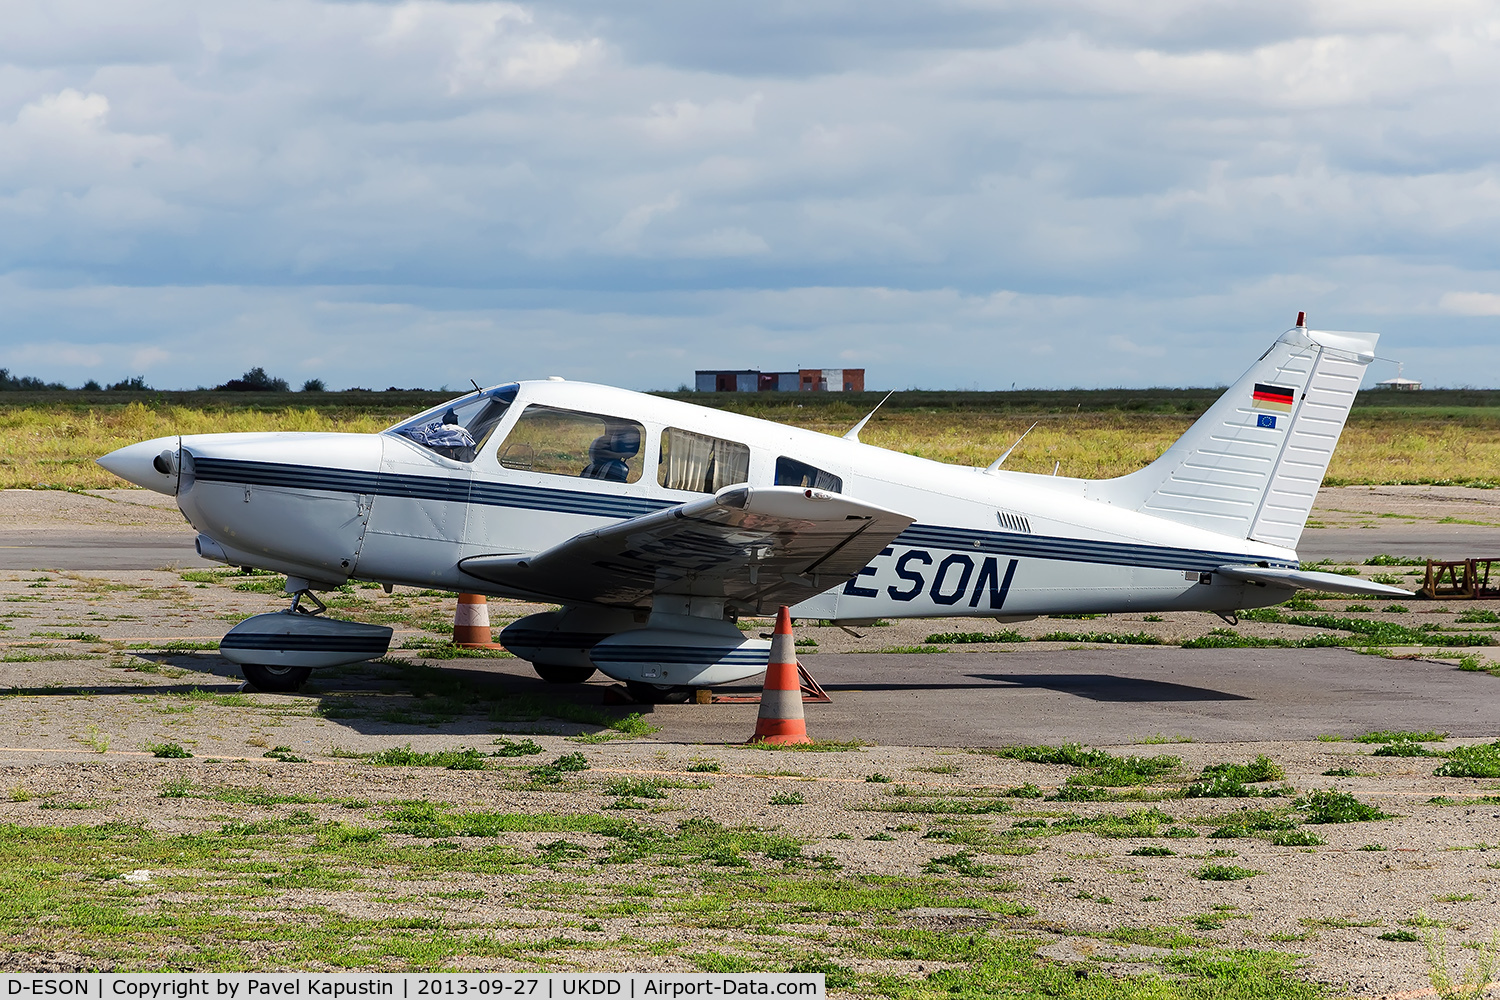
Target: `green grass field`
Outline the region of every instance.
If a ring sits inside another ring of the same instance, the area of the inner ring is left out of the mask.
[[[1217,389],[998,392],[907,392],[895,393],[861,435],[864,442],[949,463],[986,466],[1034,422],[1039,424],[1006,464],[1015,471],[1050,473],[1058,462],[1061,475],[1094,478],[1118,476],[1144,466],[1161,454],[1222,391]],[[96,457],[125,444],[166,434],[235,431],[375,431],[447,398],[449,394],[413,392],[305,393],[99,393],[0,393],[0,488],[98,488],[124,485],[92,462]],[[1385,392],[1361,393],[1324,483],[1330,485],[1405,483],[1493,486],[1500,482],[1500,390],[1437,391],[1409,395]],[[839,435],[880,400],[880,394],[721,394],[665,393],[670,397]]]

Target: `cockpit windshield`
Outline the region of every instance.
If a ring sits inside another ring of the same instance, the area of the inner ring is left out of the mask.
[[[519,391],[519,383],[509,383],[470,394],[433,408],[387,429],[386,433],[393,433],[404,437],[447,458],[466,463],[471,462],[505,414]]]

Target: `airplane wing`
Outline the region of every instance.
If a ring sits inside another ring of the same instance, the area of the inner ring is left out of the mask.
[[[1233,579],[1276,586],[1375,597],[1413,597],[1413,593],[1395,587],[1332,573],[1251,566],[1231,566],[1219,566],[1216,573]]]
[[[473,577],[559,601],[585,601],[625,607],[649,607],[655,595],[723,599],[729,607],[742,613],[761,613],[798,602],[847,581],[915,520],[908,516],[843,496],[801,487],[752,487],[742,485],[728,487],[711,496],[587,532],[533,556],[481,555],[460,560],[459,568]]]

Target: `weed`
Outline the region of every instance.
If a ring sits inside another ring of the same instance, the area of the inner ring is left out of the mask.
[[[805,803],[805,796],[800,792],[780,793],[774,796],[769,800],[769,804],[776,805],[801,805]]]
[[[1102,751],[1084,749],[1080,744],[1065,744],[1059,747],[1043,746],[1012,746],[982,749],[978,752],[991,756],[1033,763],[1066,765],[1076,767],[1096,767],[1111,761],[1113,756]]]
[[[1127,633],[1097,632],[1074,633],[1070,632],[1051,632],[1037,637],[1035,641],[1100,644],[1151,645],[1160,645],[1164,642],[1160,637],[1145,632]]]
[[[864,839],[868,841],[894,841],[895,837],[889,833],[882,831],[865,837]]]
[[[1387,931],[1377,936],[1381,940],[1395,942],[1415,942],[1420,940],[1420,936],[1409,930],[1401,929],[1399,930]]]
[[[1206,766],[1202,773],[1203,778],[1222,777],[1243,783],[1255,783],[1284,780],[1286,776],[1284,769],[1264,755],[1259,755],[1256,759],[1246,764],[1223,763]]]
[[[1454,656],[1444,656],[1449,651],[1439,651],[1438,658],[1455,658],[1459,660],[1458,670],[1468,672],[1485,672],[1495,675],[1500,675],[1500,667],[1487,662],[1477,654],[1465,654]]]
[[[164,783],[159,791],[159,798],[186,798],[192,796],[194,787],[192,780],[186,777],[176,777]]]
[[[1128,852],[1131,856],[1154,857],[1161,857],[1173,856],[1177,853],[1168,848],[1154,845],[1146,845],[1132,850]]]
[[[666,799],[668,795],[657,782],[646,779],[638,779],[622,778],[606,784],[604,789],[607,794],[622,797],[634,797],[650,799]]]
[[[1254,797],[1259,795],[1258,791],[1227,775],[1214,775],[1203,780],[1197,781],[1187,786],[1183,793],[1188,798],[1241,797]]]
[[[78,741],[97,753],[102,754],[107,752],[110,744],[108,737],[101,734],[97,726],[91,724],[87,729],[86,734],[81,737],[77,737]]]
[[[576,752],[559,756],[552,762],[531,768],[527,772],[533,782],[540,784],[557,784],[565,774],[589,769],[587,758],[581,753]]]
[[[997,632],[951,632],[931,634],[923,640],[925,644],[943,644],[1019,643],[1031,641],[1016,630],[1004,630]]]
[[[904,645],[886,647],[876,651],[885,654],[924,654],[947,653],[951,651],[945,646],[934,646],[922,645],[918,646]]]
[[[815,740],[805,744],[777,744],[766,742],[757,742],[748,745],[753,749],[775,752],[861,752],[869,744],[861,740],[837,741]]]
[[[1004,797],[1011,798],[1038,799],[1044,796],[1042,789],[1037,785],[1028,782],[1022,785],[1007,789],[999,794]]]
[[[1398,604],[1389,604],[1380,609],[1385,613],[1390,613],[1403,614],[1408,613],[1408,607]]]
[[[515,757],[535,755],[544,752],[542,747],[530,739],[514,740],[503,737],[492,740],[492,745],[497,748],[488,755],[492,757]]]
[[[1340,767],[1323,771],[1322,776],[1347,777],[1355,776],[1359,773],[1347,767]]]
[[[297,755],[289,746],[276,746],[264,753],[262,757],[290,763],[306,763],[309,759]]]
[[[1298,829],[1279,833],[1272,837],[1271,842],[1274,846],[1295,847],[1320,846],[1326,844],[1325,840],[1310,831]]]
[[[1206,881],[1229,881],[1240,880],[1252,877],[1262,872],[1231,865],[1209,864],[1198,868],[1194,875],[1199,879]]]
[[[890,783],[894,780],[892,778],[879,772],[876,772],[866,776],[865,781],[868,783]]]
[[[1386,851],[1387,849],[1383,844],[1373,843],[1368,843],[1358,848],[1359,851],[1372,852],[1377,852]]]
[[[177,743],[163,743],[155,744],[149,743],[145,746],[156,758],[168,758],[179,759],[190,758],[194,755]]]
[[[453,770],[485,770],[487,766],[482,753],[474,748],[462,747],[456,750],[429,752],[416,752],[409,744],[367,755],[366,762],[376,766],[442,767]]]
[[[971,853],[966,850],[932,858],[924,865],[924,870],[931,873],[941,873],[945,868],[965,877],[988,877],[997,870],[992,866],[977,863]]]
[[[1492,637],[1480,633],[1439,634],[1432,628],[1412,628],[1388,621],[1346,618],[1326,614],[1312,615],[1286,615],[1274,608],[1262,608],[1245,612],[1242,616],[1250,620],[1348,632],[1358,636],[1362,645],[1398,646],[1488,646],[1496,644]],[[1291,643],[1304,648],[1318,646],[1347,645],[1351,641],[1328,635],[1317,635],[1301,640],[1295,640]]]
[[[1438,742],[1446,739],[1449,734],[1445,732],[1427,731],[1408,731],[1381,730],[1368,732],[1351,738],[1353,742],[1364,743],[1381,743],[1379,744]]]
[[[1500,777],[1500,741],[1488,744],[1479,744],[1459,747],[1447,752],[1448,760],[1433,771],[1436,776],[1457,777],[1492,778]]]
[[[1293,807],[1306,812],[1306,822],[1316,824],[1346,823],[1391,818],[1377,807],[1359,801],[1348,793],[1332,790],[1319,790],[1308,794],[1295,802]]]
[[[1427,959],[1429,979],[1441,1000],[1446,1000],[1465,995],[1481,996],[1495,979],[1496,970],[1500,965],[1500,930],[1494,931],[1488,943],[1480,942],[1476,948],[1477,956],[1468,969],[1458,976],[1450,969],[1447,951],[1446,928],[1439,926],[1428,928],[1422,935]]]
[[[1459,623],[1485,623],[1489,624],[1500,623],[1500,614],[1488,609],[1470,609],[1460,613],[1454,620]]]
[[[1394,741],[1396,742],[1384,743],[1371,753],[1372,757],[1435,757],[1444,755],[1436,751],[1428,750],[1419,743],[1406,741]]]
[[[721,771],[721,766],[717,760],[701,758],[694,758],[685,769],[687,772],[702,773],[716,773]]]

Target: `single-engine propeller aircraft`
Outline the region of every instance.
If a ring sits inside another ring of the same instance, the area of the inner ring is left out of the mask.
[[[692,688],[734,682],[765,670],[769,644],[738,629],[736,619],[791,605],[794,616],[854,625],[884,618],[959,616],[1015,621],[1045,614],[1198,610],[1222,613],[1283,602],[1299,587],[1359,595],[1410,595],[1393,587],[1300,568],[1295,549],[1378,336],[1309,330],[1300,319],[1156,462],[1118,479],[1090,480],[953,466],[862,444],[856,428],[842,438],[606,386],[553,379],[503,384],[471,393],[377,433],[229,433],[163,437],[120,448],[97,461],[129,482],[175,497],[206,559],[287,574],[290,609],[249,619],[226,634],[220,650],[263,690],[296,690],[314,668],[378,657],[389,647],[391,629],[328,618],[315,594],[353,579],[557,604],[505,627],[499,641],[552,683],[582,682],[598,669],[644,700],[674,700]]]

